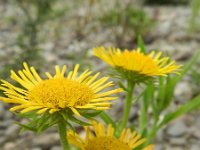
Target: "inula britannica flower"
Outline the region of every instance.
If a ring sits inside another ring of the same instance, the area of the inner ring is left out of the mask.
[[[84,138],[80,137],[79,135],[74,132],[70,130],[67,137],[69,141],[69,143],[78,147],[82,150],[133,150],[145,142],[145,139],[140,137],[142,136],[137,134],[135,131],[133,132],[130,131],[130,129],[124,129],[121,133],[118,139],[114,135],[115,129],[109,124],[107,128],[106,129],[102,123],[93,122],[94,135],[93,133],[90,128],[91,127],[86,126],[85,129],[86,133],[86,137]],[[141,149],[144,150],[153,150],[153,145],[150,145],[145,148]]]
[[[121,51],[120,49],[110,48],[109,47],[107,51],[104,47],[100,47],[98,48],[94,48],[94,54],[101,59],[116,69],[120,74],[122,76],[125,78],[134,82],[140,82],[144,81],[149,78],[151,78],[155,76],[165,76],[170,73],[177,73],[178,69],[182,66],[176,64],[175,61],[171,61],[170,62],[169,57],[162,57],[161,59],[162,52],[155,53],[155,51],[153,51],[149,54],[147,55],[141,52],[140,49],[130,51],[128,50]]]
[[[80,116],[79,109],[85,109],[104,110],[110,108],[110,101],[117,98],[110,95],[123,91],[120,88],[106,91],[104,89],[113,85],[113,83],[107,81],[109,77],[104,77],[97,79],[99,72],[92,76],[90,71],[87,70],[78,75],[79,64],[75,66],[73,71],[70,71],[65,78],[66,68],[65,64],[60,70],[59,66],[55,66],[55,72],[56,72],[54,76],[50,75],[50,73],[46,72],[47,79],[43,79],[39,76],[34,67],[30,67],[24,62],[24,69],[18,71],[18,74],[11,70],[11,78],[21,85],[21,86],[18,85],[16,86],[4,80],[0,81],[2,82],[0,89],[4,91],[5,96],[0,98],[3,102],[7,103],[11,103],[16,104],[9,111],[16,111],[18,110],[22,113],[30,112],[31,111],[35,111],[39,114],[46,112],[52,113],[57,112],[64,109],[69,109],[75,114]]]

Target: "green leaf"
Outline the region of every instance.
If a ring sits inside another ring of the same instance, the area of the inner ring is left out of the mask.
[[[138,46],[141,50],[141,52],[146,53],[146,48],[143,40],[141,35],[140,34],[137,38],[137,44]]]
[[[150,101],[154,99],[154,95],[155,89],[153,84],[151,84],[147,86],[146,91],[145,89],[143,96],[144,94],[144,98],[145,97],[143,101],[144,101],[145,110],[147,111],[148,108],[150,103],[152,102]]]
[[[160,83],[158,89],[159,87],[158,97],[157,95],[157,100],[159,112],[160,113],[171,104],[171,102],[173,99],[175,86],[177,83],[175,84],[173,83],[170,75],[168,77],[164,79],[162,76],[162,81]]]
[[[169,75],[165,80],[165,81],[161,78],[160,77],[159,84],[159,90],[157,98],[158,107],[159,109],[159,113],[160,113],[170,105],[172,100],[173,100],[174,93],[175,87],[180,80],[184,77],[186,73],[190,70],[194,63],[196,63],[200,55],[200,51],[197,51],[196,53],[185,66],[181,69],[180,74],[181,75],[171,76]]]
[[[160,128],[171,121],[184,114],[188,112],[196,109],[200,107],[200,95],[191,100],[181,106],[180,105],[178,109],[173,112],[169,113],[166,115],[165,116],[163,120],[159,123],[158,128]]]
[[[146,131],[147,129],[149,117],[148,119],[148,109],[151,103],[153,103],[153,100],[152,102],[154,95],[153,96],[154,91],[154,87],[153,84],[149,84],[143,93],[143,98],[141,102],[140,114],[139,121],[139,127],[140,131],[138,131],[142,134],[145,134],[143,133],[148,131]]]
[[[163,101],[164,103],[165,95],[165,89],[167,85],[165,82],[164,78],[163,77],[159,77],[159,84],[158,88],[157,101],[158,105],[162,106]]]

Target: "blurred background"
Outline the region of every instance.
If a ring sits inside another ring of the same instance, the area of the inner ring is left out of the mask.
[[[92,55],[92,48],[98,46],[109,46],[132,49],[137,48],[137,41],[138,37],[142,38],[148,50],[158,49],[170,55],[174,59],[181,63],[187,62],[191,58],[195,51],[199,51],[200,43],[200,0],[83,0],[0,0],[0,77],[4,79],[9,79],[10,69],[16,70],[22,68],[22,62],[27,62],[35,67],[39,72],[48,71],[53,72],[53,67],[57,64],[61,65],[66,64],[71,67],[76,63],[80,63],[82,68],[89,68],[95,71],[103,71],[107,66]],[[53,128],[40,135],[36,135],[30,132],[19,134],[20,130],[19,126],[13,123],[17,120],[25,121],[13,116],[8,110],[9,106],[0,102],[0,150],[61,150],[59,142],[59,137]],[[155,142],[156,146],[155,150],[200,150],[200,111],[195,111],[183,116],[163,129],[159,134]],[[200,92],[200,70],[197,63],[183,80],[176,86],[174,103],[171,109],[179,105],[192,98]],[[114,118],[118,118],[122,116],[122,105],[123,101],[119,101],[114,106],[110,113]],[[137,117],[137,106],[133,106],[131,114],[130,121],[134,121]],[[104,70],[103,74],[107,74]]]

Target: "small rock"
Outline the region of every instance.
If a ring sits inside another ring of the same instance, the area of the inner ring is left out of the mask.
[[[199,115],[196,119],[195,124],[196,127],[200,129],[200,117]]]
[[[164,131],[163,130],[165,129],[160,129],[157,133],[157,140],[156,138],[157,142],[161,142],[164,141],[165,135],[164,136]]]
[[[0,43],[0,47],[1,49],[5,47],[5,44],[1,42]],[[3,50],[0,51],[5,52]]]
[[[200,129],[196,127],[191,127],[189,131],[189,134],[190,132],[192,136],[198,139],[200,139]]]
[[[191,85],[188,84],[190,83],[185,82],[181,82],[179,83],[178,83],[175,89],[175,100],[180,103],[184,103],[192,98],[193,94],[192,90]]]
[[[8,139],[4,136],[0,136],[0,147],[4,145],[4,144],[7,140]]]
[[[4,129],[3,130],[5,129],[13,123],[13,121],[11,120],[4,120],[4,121],[0,123],[0,129]]]
[[[34,147],[36,148],[32,148],[31,150],[42,150],[42,148],[38,147]]]
[[[43,49],[44,47],[45,51],[52,51],[54,47],[54,43],[52,42],[48,42],[44,44],[43,45]]]
[[[4,145],[4,150],[14,150],[16,147],[15,143],[11,142],[9,142]]]
[[[155,146],[155,150],[163,150],[163,146],[161,145],[156,144]]]
[[[165,150],[183,150],[183,148],[179,147],[175,147],[169,146],[168,148],[167,146]]]
[[[51,53],[48,53],[45,55],[46,61],[50,62],[54,62],[59,59],[57,57],[56,55]]]
[[[59,135],[56,133],[50,133],[48,134],[44,134],[34,138],[33,143],[34,146],[38,146],[41,147],[45,149],[45,148],[49,148],[54,145],[57,144],[59,144]]]
[[[170,142],[170,144],[176,146],[185,145],[186,143],[185,137],[181,138],[169,138]]]
[[[167,130],[167,134],[173,137],[179,137],[183,135],[187,132],[187,127],[183,121],[180,120],[176,122],[170,126]]]
[[[54,146],[49,150],[61,150],[63,149],[59,146]]]
[[[192,145],[190,149],[191,150],[199,150],[200,149],[200,145]]]
[[[5,131],[4,130],[0,130],[0,137],[4,135]]]
[[[20,127],[18,125],[14,124],[13,124],[7,128],[5,132],[5,136],[6,136],[10,139],[16,138],[18,135],[18,131],[19,133]]]
[[[21,150],[26,150],[29,146],[30,148],[30,142],[28,141],[32,141],[27,138],[29,137],[23,138],[19,137],[15,142],[16,146]]]
[[[4,107],[3,103],[0,103],[0,120],[2,120],[3,119],[5,110]]]
[[[139,113],[138,107],[132,106],[130,112],[129,122],[133,122],[138,116],[138,111]]]
[[[4,119],[6,120],[11,119],[12,121],[13,114],[11,112],[7,111],[4,113]]]

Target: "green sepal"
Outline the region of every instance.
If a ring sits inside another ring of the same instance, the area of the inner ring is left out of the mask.
[[[36,118],[37,116],[38,115],[34,112],[23,113],[19,113],[13,112],[13,115],[14,113],[17,117],[24,118],[28,118],[28,119],[32,118]]]
[[[23,117],[27,117],[28,119],[28,116],[32,116],[34,118],[29,118],[29,122],[26,124],[16,123],[22,127],[21,132],[24,132],[26,130],[30,130],[37,133],[40,133],[52,126],[56,124],[58,122],[58,118],[56,112],[55,114],[51,114],[47,113],[47,112],[42,115],[38,115],[35,113],[34,115],[34,113],[18,114],[18,116]]]
[[[82,115],[82,116],[88,119],[92,119],[94,117],[98,116],[102,111],[103,110],[99,110],[89,111],[89,109],[87,113],[87,111],[80,114]]]
[[[37,125],[40,126],[44,124],[48,121],[49,117],[48,113],[44,113],[41,117],[41,118],[38,119]]]
[[[121,81],[118,81],[118,83],[119,87],[123,89],[125,91],[127,91],[127,89]]]
[[[52,116],[46,120],[45,118],[46,122],[45,124],[45,122],[41,124],[39,124],[37,132],[40,133],[44,131],[54,125],[57,124],[58,120],[59,122],[59,119],[56,115],[52,114],[55,116]]]
[[[69,116],[73,114],[72,113],[71,110],[64,110],[58,113],[62,115],[61,116],[65,119],[63,120],[68,120]]]
[[[104,111],[103,110],[100,114],[101,119],[108,125],[109,124],[111,124],[115,129],[116,127],[116,125],[112,118]]]
[[[67,118],[71,121],[83,126],[91,126],[91,124],[78,119],[73,116],[69,116],[69,118]]]
[[[28,126],[30,125],[25,125],[18,122],[14,122],[21,127],[22,127],[21,131],[19,132],[23,132],[24,129],[29,130],[35,132],[37,132],[37,129],[33,127]]]
[[[67,126],[68,127],[73,131],[75,132],[75,130],[73,126],[74,125],[72,125],[67,121],[65,121],[65,122]]]
[[[68,122],[66,121],[69,120],[73,122],[84,126],[86,126],[90,125],[90,124],[78,119],[74,117],[72,111],[68,109],[66,110],[64,110],[60,112],[61,115],[67,124],[70,124],[68,125],[72,127],[72,125]],[[81,113],[81,116],[85,116],[83,115],[87,116],[85,112],[85,114],[81,112],[78,113]],[[99,114],[95,114],[96,112],[95,113],[91,113],[91,115],[95,115],[95,116]],[[93,117],[88,117],[91,118]],[[89,112],[88,114],[90,114]]]

